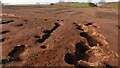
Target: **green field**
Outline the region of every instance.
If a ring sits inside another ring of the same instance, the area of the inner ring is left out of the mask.
[[[95,4],[91,3],[84,3],[74,2],[76,3],[72,3],[68,6],[79,7],[95,7]]]
[[[109,4],[106,4],[101,7],[108,8],[120,8],[120,4],[116,3],[111,4],[113,3]]]

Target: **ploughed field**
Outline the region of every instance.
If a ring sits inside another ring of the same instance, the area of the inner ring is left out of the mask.
[[[118,17],[117,9],[107,8],[84,8],[72,7],[64,6],[50,5],[48,6],[3,6],[2,18],[3,18],[1,23],[0,24],[1,28],[0,35],[0,43],[2,47],[2,62],[3,66],[74,66],[79,68],[81,66],[107,66],[109,67],[118,65],[118,43],[118,31],[120,28],[120,26],[118,26]]]

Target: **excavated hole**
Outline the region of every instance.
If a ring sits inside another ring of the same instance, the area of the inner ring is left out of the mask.
[[[77,24],[73,22],[74,26],[75,25]]]
[[[114,68],[108,64],[106,64],[106,68]]]
[[[57,23],[53,23],[56,25],[51,29],[51,33],[52,32],[57,29],[60,25]]]
[[[70,64],[74,64],[74,55],[73,55],[69,53],[66,54],[64,59],[66,63]]]
[[[81,26],[77,25],[76,28],[78,30],[84,31]]]
[[[91,36],[87,34],[89,33],[86,32],[81,32],[80,35],[81,36],[87,39],[88,42],[90,47],[91,45],[91,47],[94,46],[98,46],[96,45],[100,43],[99,42]]]
[[[56,20],[59,21],[61,20]]]
[[[85,53],[88,49],[89,51],[89,47],[84,44],[86,43],[80,42],[79,42],[75,44],[75,53],[67,53],[64,58],[65,62],[69,64],[75,64],[77,61],[82,60],[88,60],[89,56]]]
[[[19,25],[15,25],[18,26],[23,26],[23,24],[17,24]]]
[[[91,21],[90,23],[87,23],[84,25],[88,26],[93,24]]]
[[[46,46],[44,45],[40,47],[43,49],[46,49]]]
[[[44,30],[43,33],[51,33],[51,31],[49,30]]]
[[[6,31],[8,30],[4,31],[1,31],[0,34],[5,34],[11,31]]]
[[[5,40],[5,38],[1,38],[3,39],[0,39],[0,42],[4,42]]]
[[[81,26],[73,22],[73,26],[74,24],[76,28],[78,30],[84,31]]]
[[[48,21],[48,19],[44,19],[44,21]]]
[[[26,22],[28,22],[28,20],[23,20]]]
[[[0,24],[6,24],[12,22],[14,22],[14,20],[10,20],[10,21],[3,22]]]
[[[20,57],[19,56],[25,49],[25,45],[17,45],[19,46],[15,46],[13,50],[9,53],[8,52],[8,56],[11,57],[9,59],[13,61],[21,61]]]
[[[89,57],[86,53],[87,50],[88,52],[89,48],[87,45],[86,46],[84,42],[79,42],[75,44],[75,61],[78,61],[82,59],[83,60],[88,60]]]
[[[37,42],[42,43],[48,38],[50,37],[50,34],[45,34],[45,36],[44,34],[42,38],[37,40]]]
[[[59,21],[65,21],[63,20],[56,20]]]
[[[120,29],[120,26],[118,25],[115,26],[119,29]]]
[[[42,36],[42,38],[37,40],[37,42],[42,43],[47,39],[50,37],[51,33],[57,29],[60,25],[57,23],[53,23],[56,25],[50,30],[48,30],[42,31],[46,34]]]
[[[89,50],[88,46],[86,46],[83,42],[79,42],[75,44],[76,46],[75,45],[76,50],[75,48],[75,53],[76,55],[80,55],[84,54],[87,50]]]
[[[38,36],[33,36],[36,38],[40,39],[40,37]]]

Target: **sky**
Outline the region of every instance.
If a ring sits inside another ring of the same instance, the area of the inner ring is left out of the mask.
[[[2,1],[2,3],[15,4],[34,4],[38,3],[42,4],[46,4],[59,2],[59,0],[1,0],[0,1]],[[74,2],[88,2],[88,0],[64,0],[65,2],[69,1]],[[106,0],[106,2],[115,2],[120,0]],[[100,1],[101,0],[92,0],[93,3],[96,3]]]

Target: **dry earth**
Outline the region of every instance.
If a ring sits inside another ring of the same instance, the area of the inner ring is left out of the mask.
[[[118,14],[117,9],[96,8],[77,8],[73,7],[50,5],[52,6],[11,6],[3,7],[3,12],[2,17],[3,15],[3,20],[1,24],[0,25],[2,28],[0,33],[1,39],[0,38],[0,43],[2,47],[2,52],[3,66],[75,66],[76,68],[82,66],[105,66],[109,67],[118,65],[118,57],[119,57],[117,53],[118,51],[118,31],[120,28],[118,25]],[[9,62],[5,62],[6,59]]]

